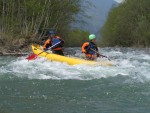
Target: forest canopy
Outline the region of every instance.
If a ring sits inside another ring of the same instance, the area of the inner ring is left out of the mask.
[[[108,18],[101,31],[102,37],[101,41],[101,45],[106,46],[117,46],[128,47],[132,46],[141,47],[146,47],[150,46],[150,0],[126,0],[117,7],[112,8],[108,16]]]
[[[70,29],[70,24],[77,21],[78,20],[74,17],[80,12],[82,12],[81,4],[81,0],[0,0],[0,45],[4,45],[10,43],[10,44],[16,39],[24,39],[31,38],[31,35],[35,35],[44,31],[45,27],[47,29],[54,29],[56,30],[58,35],[63,36],[64,38],[68,36],[70,32],[72,32],[71,27]]]

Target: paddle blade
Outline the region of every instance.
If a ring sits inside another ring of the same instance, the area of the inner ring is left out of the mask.
[[[34,54],[31,55],[26,58],[28,60],[32,60],[36,59],[38,55]]]

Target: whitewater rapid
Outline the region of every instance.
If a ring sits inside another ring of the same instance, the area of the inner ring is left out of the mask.
[[[108,56],[115,65],[113,66],[95,66],[81,65],[77,65],[71,66],[65,63],[56,62],[52,62],[40,57],[34,60],[30,61],[24,59],[28,56],[21,57],[17,57],[12,59],[9,55],[9,57],[0,57],[0,76],[3,75],[11,75],[11,77],[15,77],[31,79],[55,79],[53,80],[67,79],[88,80],[105,78],[119,76],[125,76],[129,78],[125,81],[128,82],[141,82],[145,81],[150,80],[150,56],[149,49],[144,49],[124,48],[100,48],[100,52],[103,54]],[[73,51],[74,56],[79,57],[83,56],[78,48],[71,48],[71,51]],[[98,59],[98,61],[103,60],[108,60],[101,58],[103,59]]]

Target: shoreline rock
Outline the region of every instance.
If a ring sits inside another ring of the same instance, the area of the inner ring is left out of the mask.
[[[11,45],[7,46],[9,45],[5,46],[2,47],[1,45],[0,50],[0,56],[23,56],[28,55],[32,53],[31,46],[30,45],[25,47],[15,46],[11,46],[13,45],[9,46]]]

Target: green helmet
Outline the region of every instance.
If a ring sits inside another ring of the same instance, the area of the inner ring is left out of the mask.
[[[89,36],[89,40],[95,39],[97,37],[93,34],[90,34]]]

